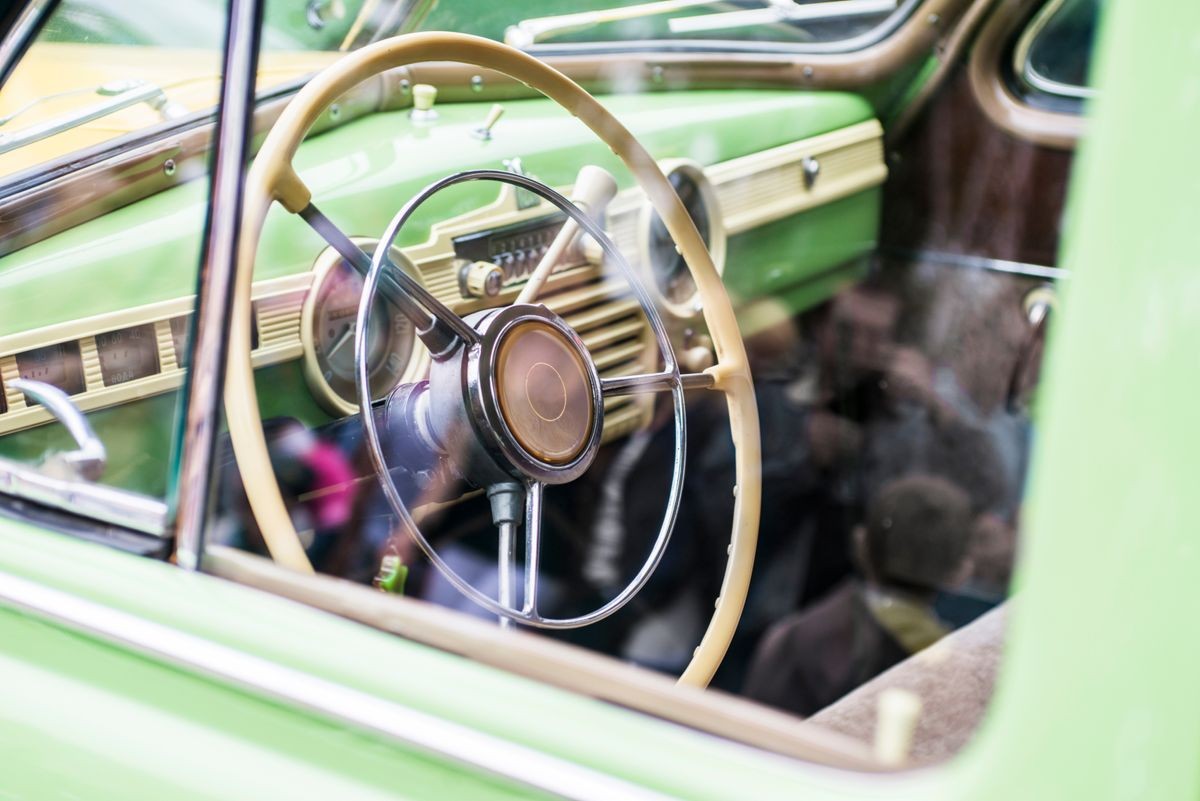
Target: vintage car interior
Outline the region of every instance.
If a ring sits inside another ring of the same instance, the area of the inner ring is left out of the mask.
[[[1086,77],[1099,0],[690,0],[493,3],[474,0],[318,0],[266,3],[228,348],[221,376],[191,371],[201,259],[222,68],[225,4],[61,0],[0,88],[0,513],[44,522],[142,558],[169,560],[552,684],[792,756],[866,768],[942,760],[966,742],[988,703],[1016,552],[1043,340],[1066,272],[1056,263],[1066,182],[1091,91]],[[176,539],[184,442],[196,434],[184,403],[197,381],[224,388],[202,539]],[[879,691],[891,668],[923,676],[925,714],[898,755],[877,748]]]

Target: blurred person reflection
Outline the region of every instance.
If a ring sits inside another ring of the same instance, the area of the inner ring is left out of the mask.
[[[950,630],[934,611],[933,602],[939,589],[956,586],[973,568],[968,552],[969,532],[973,524],[970,499],[965,491],[944,478],[916,473],[890,481],[872,500],[864,524],[854,530],[855,555],[865,579],[848,578],[820,601],[773,624],[752,657],[744,692],[751,698],[807,717],[885,670],[933,643]]]

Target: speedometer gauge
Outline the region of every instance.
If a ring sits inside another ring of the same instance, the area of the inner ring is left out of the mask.
[[[647,204],[644,210],[640,228],[641,260],[648,270],[661,305],[677,317],[688,318],[695,316],[700,310],[697,288],[686,263],[659,215]],[[687,160],[672,160],[660,165],[696,226],[720,273],[723,269],[726,237],[713,188],[700,165]]]
[[[141,325],[98,334],[95,339],[104,385],[111,386],[154,375],[159,371],[158,347],[154,323]]]
[[[86,383],[80,347],[78,341],[70,341],[34,349],[16,355],[19,378],[39,381],[53,385],[70,396],[86,391]]]
[[[332,250],[326,250],[314,266],[313,284],[305,300],[302,313],[302,340],[304,347],[306,377],[318,400],[333,413],[350,414],[357,410],[354,331],[363,284],[361,275]],[[368,370],[372,399],[382,398],[400,382],[418,378],[425,368],[424,350],[417,342],[411,321],[380,296],[372,313],[367,346]],[[416,277],[415,270],[402,254],[393,250],[392,262]]]

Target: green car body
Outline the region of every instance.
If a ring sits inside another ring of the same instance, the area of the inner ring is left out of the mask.
[[[212,577],[125,554],[26,523],[0,521],[0,791],[11,798],[536,798],[544,792],[447,755],[430,738],[479,736],[482,749],[509,744],[565,768],[588,796],[637,790],[690,799],[1059,799],[1194,798],[1199,791],[1200,645],[1185,634],[1200,613],[1200,554],[1191,502],[1200,465],[1193,429],[1196,357],[1200,344],[1197,131],[1199,127],[1200,5],[1172,3],[1169,24],[1132,0],[1116,0],[1106,12],[1094,71],[1099,93],[1073,178],[1063,263],[1073,270],[1048,358],[1008,643],[988,718],[967,749],[944,765],[912,773],[858,774],[788,760],[551,687]],[[711,118],[720,158],[771,145],[746,136],[771,127],[736,125],[748,117],[788,119],[814,133],[871,116],[870,107],[853,97],[748,92],[677,97],[681,107],[728,111],[729,132]],[[813,216],[811,234],[778,233],[773,246],[812,254],[806,274],[770,279],[770,249],[758,249],[730,290],[742,295],[802,291],[824,269],[854,254],[836,248],[850,240],[870,250],[878,200],[867,194]],[[32,262],[72,239],[102,241],[108,229],[136,225],[152,204],[199,207],[203,189],[195,183],[114,213],[8,258]],[[632,96],[611,105],[659,156],[671,155],[687,122],[669,108]],[[291,690],[307,682],[374,706],[379,717],[416,727],[409,737],[344,721],[298,702]],[[378,115],[309,142],[301,159],[319,161],[355,151],[370,157]],[[533,171],[551,183],[567,181],[585,145],[570,141],[559,154],[530,143]],[[274,275],[302,268],[290,220],[267,228]],[[163,268],[156,282],[140,286],[146,302],[188,291],[189,272]],[[57,445],[47,427],[4,440],[7,454],[28,456]],[[0,334],[36,325],[37,304],[5,312]],[[123,479],[138,489],[157,490],[164,463]],[[536,119],[544,106],[533,100],[510,109],[512,119]],[[168,430],[135,447],[167,453]],[[151,242],[166,266],[177,242]],[[95,257],[95,281],[111,274],[112,264]],[[429,173],[467,166],[458,153]],[[462,105],[462,125],[479,118],[480,109]],[[75,287],[81,309],[90,301],[86,281]],[[224,660],[244,672],[225,674],[211,666]],[[381,230],[388,210],[366,226]],[[241,681],[256,674],[266,687]]]

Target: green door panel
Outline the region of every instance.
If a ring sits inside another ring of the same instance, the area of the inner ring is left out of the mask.
[[[10,610],[0,611],[0,668],[1,752],[0,795],[6,798],[171,799],[360,799],[533,798],[539,795],[400,748],[367,733],[355,731],[246,694]]]
[[[355,624],[264,593],[0,519],[0,572],[49,586],[509,740],[655,789],[697,799],[778,798],[806,784],[799,765],[494,669]],[[342,788],[323,797],[356,798],[348,789],[392,789],[400,796],[450,798],[501,797],[479,779],[417,757],[399,747],[218,683],[0,608],[0,746],[21,742],[22,761],[0,773],[0,790],[45,785],[45,766],[62,758],[78,781],[95,784],[67,785],[92,798],[102,785],[119,798],[163,797],[178,762],[180,786],[208,794],[182,797],[316,797],[318,791]],[[250,788],[235,788],[239,774]]]

